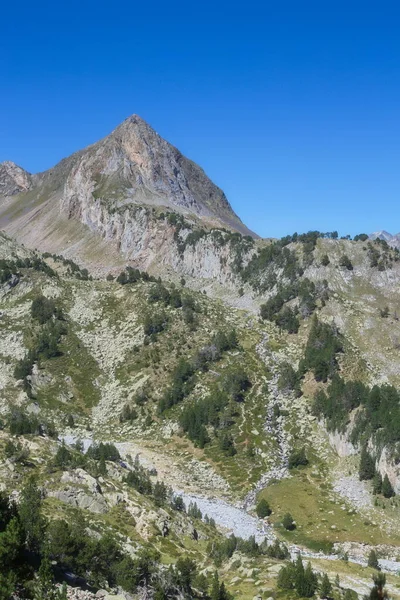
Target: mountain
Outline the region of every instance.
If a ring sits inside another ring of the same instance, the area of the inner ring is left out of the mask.
[[[376,232],[374,240],[363,235],[351,240],[312,231],[275,240],[260,240],[246,231],[231,210],[222,192],[196,167],[137,117],[131,117],[104,140],[67,158],[47,172],[32,176],[8,162],[0,170],[4,193],[1,204],[0,271],[0,597],[66,598],[53,588],[56,580],[67,582],[67,600],[116,600],[230,598],[234,599],[325,597],[340,600],[386,597],[382,590],[371,588],[371,575],[378,565],[387,576],[387,595],[399,599],[400,579],[400,390],[400,254],[387,232]]]
[[[369,238],[372,240],[380,239],[386,242],[391,246],[393,247],[400,248],[400,233],[393,235],[387,232],[388,231],[380,230],[382,231],[375,232],[369,235]]]
[[[174,147],[164,140],[141,118],[135,115],[126,120],[108,136],[91,146],[65,159],[48,171],[32,176],[11,163],[3,163],[0,169],[0,226],[27,246],[53,252],[60,252],[93,267],[99,255],[104,255],[107,245],[109,265],[114,266],[125,260],[132,260],[135,264],[149,268],[153,256],[156,264],[166,259],[161,239],[171,236],[170,223],[159,217],[163,214],[175,213],[188,222],[191,227],[204,228],[222,227],[255,237],[234,213],[222,190],[212,183],[201,168],[185,157]],[[104,237],[108,244],[102,243]]]
[[[23,169],[14,163],[9,161],[6,161],[0,164],[0,197],[13,196],[25,191],[29,190],[33,183],[32,176]]]

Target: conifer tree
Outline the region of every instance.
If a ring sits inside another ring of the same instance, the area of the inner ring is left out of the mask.
[[[326,573],[324,573],[321,584],[320,593],[321,598],[326,599],[330,598],[332,591],[332,586]]]
[[[19,518],[26,536],[26,545],[29,550],[36,550],[39,548],[42,541],[45,527],[45,520],[41,513],[41,507],[42,503],[41,498],[41,493],[35,481],[32,477],[22,490],[19,508]]]
[[[387,592],[384,588],[386,581],[386,576],[382,573],[377,573],[372,576],[374,583],[374,585],[371,590],[369,596],[365,596],[365,600],[384,600],[388,598]]]
[[[385,498],[390,498],[394,496],[395,494],[394,490],[386,473],[382,483],[382,494],[383,494]]]
[[[382,491],[382,477],[379,471],[378,471],[374,474],[372,485],[373,483],[373,494],[380,494]]]
[[[380,570],[379,564],[376,552],[372,549],[369,554],[368,559],[368,567],[378,570]]]
[[[374,462],[371,456],[368,452],[365,445],[362,450],[360,458],[359,475],[359,480],[369,480],[373,478],[375,473],[375,467]]]
[[[42,559],[41,562],[38,573],[38,580],[36,588],[34,595],[34,600],[55,600],[56,596],[54,582],[54,576],[49,555],[47,550],[46,550]]]

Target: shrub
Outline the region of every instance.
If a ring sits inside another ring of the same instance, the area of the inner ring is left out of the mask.
[[[234,456],[237,452],[231,435],[227,433],[224,433],[220,436],[219,441],[219,448],[228,456]]]
[[[52,317],[58,313],[55,303],[54,299],[48,299],[42,295],[32,300],[31,311],[32,318],[36,319],[41,324],[43,324],[50,320]]]
[[[375,550],[372,549],[369,554],[368,559],[368,567],[378,570],[380,570],[379,562]]]
[[[291,531],[295,529],[296,527],[296,525],[293,518],[290,513],[286,513],[283,518],[282,520],[282,524],[285,529],[289,531]]]
[[[271,510],[268,502],[263,498],[258,503],[256,508],[256,512],[258,517],[263,519],[271,514]]]
[[[345,254],[340,257],[339,264],[341,267],[345,267],[348,270],[353,270],[353,266],[351,261],[349,257]]]
[[[155,335],[165,330],[168,322],[168,318],[164,312],[151,315],[150,314],[146,315],[143,326],[145,335]]]
[[[309,462],[306,456],[305,449],[303,446],[301,449],[296,449],[291,452],[289,456],[288,463],[289,469],[291,469],[296,468],[300,466],[304,466],[308,465]]]

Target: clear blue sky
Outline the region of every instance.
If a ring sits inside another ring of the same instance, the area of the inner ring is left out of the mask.
[[[11,159],[33,173],[47,169],[64,157],[104,136],[133,112],[147,120],[158,132],[203,167],[211,178],[224,189],[234,208],[248,226],[263,236],[279,236],[296,231],[337,229],[342,234],[381,229],[400,231],[400,13],[396,2],[348,2],[251,1],[238,4],[223,1],[173,2],[123,0],[50,2],[2,2],[0,48],[0,161]]]

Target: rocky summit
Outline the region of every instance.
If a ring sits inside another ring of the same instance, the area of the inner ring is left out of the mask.
[[[0,226],[28,246],[47,251],[65,253],[88,266],[95,266],[99,247],[104,255],[104,237],[115,252],[108,257],[108,265],[115,265],[121,257],[149,266],[149,261],[160,262],[165,252],[162,241],[170,235],[168,224],[159,215],[175,212],[191,224],[196,223],[208,229],[218,227],[254,236],[234,213],[222,190],[212,183],[201,168],[185,157],[174,147],[163,139],[141,118],[135,115],[126,120],[107,137],[87,148],[63,160],[47,172],[32,176],[12,163],[6,162],[0,165]]]
[[[217,599],[343,599],[400,597],[400,361],[400,252],[387,232],[340,238],[336,232],[311,231],[278,239],[258,239],[235,215],[222,191],[196,166],[137,116],[132,116],[107,137],[43,173],[31,175],[8,161],[0,167],[0,598]]]

